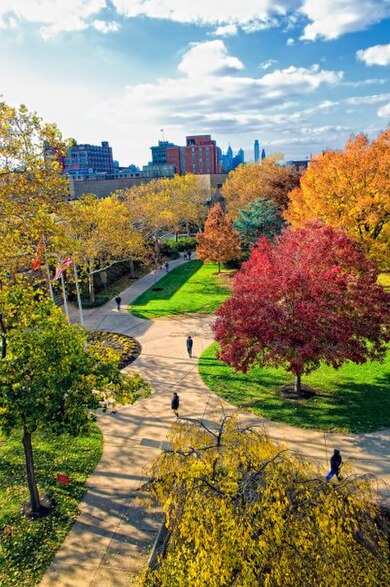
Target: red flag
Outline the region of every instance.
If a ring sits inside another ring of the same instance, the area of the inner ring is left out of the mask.
[[[44,251],[44,246],[43,237],[42,237],[37,246],[36,251],[34,256],[34,260],[32,268],[33,270],[37,270],[40,267],[41,263],[41,257]]]
[[[55,281],[59,279],[66,269],[67,267],[73,263],[73,260],[69,257],[66,259],[61,261],[59,265],[56,268],[56,272],[53,281]]]

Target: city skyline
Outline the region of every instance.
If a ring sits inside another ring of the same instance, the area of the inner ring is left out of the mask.
[[[280,0],[277,5],[267,0],[247,0],[240,6],[228,1],[202,2],[195,6],[187,0],[110,0],[71,0],[64,5],[58,0],[3,0],[0,6],[0,67],[2,74],[0,92],[7,103],[17,105],[22,102],[48,121],[56,122],[65,137],[74,137],[78,143],[98,144],[108,140],[121,165],[136,164],[141,166],[150,160],[150,146],[157,144],[163,127],[166,140],[179,145],[187,135],[211,134],[224,152],[230,142],[244,150],[248,161],[253,160],[253,142],[257,137],[267,153],[284,152],[286,159],[303,159],[325,148],[341,148],[352,133],[365,132],[372,137],[387,126],[390,115],[388,20],[390,15],[390,0],[369,0],[363,4],[356,0],[329,0],[321,5],[311,0]]]

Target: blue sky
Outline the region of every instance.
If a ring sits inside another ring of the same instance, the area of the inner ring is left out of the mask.
[[[253,141],[257,138],[268,153],[283,152],[286,159],[305,158],[325,148],[341,148],[352,133],[364,132],[373,137],[388,125],[390,117],[390,0],[196,0],[0,0],[0,92],[7,103],[14,105],[24,103],[48,121],[55,121],[66,137],[73,137],[80,143],[98,143],[108,139],[121,165],[146,164],[150,159],[149,147],[164,136],[177,144],[184,144],[186,134],[212,134],[224,152],[230,142],[234,151],[244,147],[247,161],[253,159]]]

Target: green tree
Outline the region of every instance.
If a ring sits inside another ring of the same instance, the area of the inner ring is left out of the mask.
[[[275,235],[279,234],[285,225],[285,222],[281,216],[280,210],[273,201],[263,198],[257,198],[256,200],[243,209],[239,210],[237,218],[232,227],[240,234],[241,242],[247,249],[252,245],[256,245],[259,238],[264,236],[271,240]]]
[[[148,587],[229,587],[235,585],[245,587],[266,587],[325,586],[340,587],[344,585],[367,586],[388,584],[390,579],[387,537],[382,529],[373,487],[367,478],[357,478],[347,465],[343,473],[345,480],[336,487],[331,483],[326,483],[318,468],[304,460],[302,456],[270,441],[261,429],[243,427],[234,419],[225,419],[220,426],[208,431],[202,422],[176,422],[170,435],[172,450],[161,454],[152,467],[151,493],[163,507],[166,515],[167,540],[165,553],[154,570],[147,572],[143,584]]]
[[[27,479],[31,501],[31,510],[38,514],[42,508],[35,473],[32,443],[32,435],[39,428],[60,434],[64,432],[76,434],[82,430],[94,416],[94,410],[118,394],[122,402],[126,402],[126,384],[122,390],[121,381],[123,377],[118,370],[118,357],[113,350],[86,343],[86,333],[82,328],[70,325],[59,308],[25,283],[3,288],[0,292],[0,316],[3,335],[3,347],[6,340],[6,349],[0,362],[0,426],[6,432],[21,428],[26,464]]]
[[[220,263],[239,258],[241,253],[240,241],[238,233],[233,230],[232,223],[222,209],[221,204],[216,204],[210,210],[205,225],[203,233],[197,234],[197,244],[196,253],[198,258],[207,262],[214,262],[218,263],[218,274],[220,271]]]

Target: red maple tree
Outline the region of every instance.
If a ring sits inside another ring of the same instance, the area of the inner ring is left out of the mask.
[[[196,254],[198,258],[207,262],[213,262],[218,263],[218,274],[220,271],[220,263],[239,258],[241,254],[240,238],[238,233],[233,230],[232,222],[224,212],[220,204],[215,204],[210,210],[207,219],[205,223],[204,232],[198,234],[197,239],[197,243]]]
[[[386,351],[386,343],[390,338],[390,297],[377,282],[377,272],[371,262],[366,259],[359,246],[343,232],[316,222],[296,230],[289,229],[276,239],[274,246],[265,238],[261,239],[242,269],[235,277],[232,297],[225,302],[217,312],[217,319],[214,325],[215,337],[221,348],[219,356],[226,363],[244,372],[253,364],[285,367],[296,376],[295,390],[301,394],[301,375],[309,373],[318,367],[321,361],[338,369],[347,359],[361,364],[368,359],[382,359]]]

